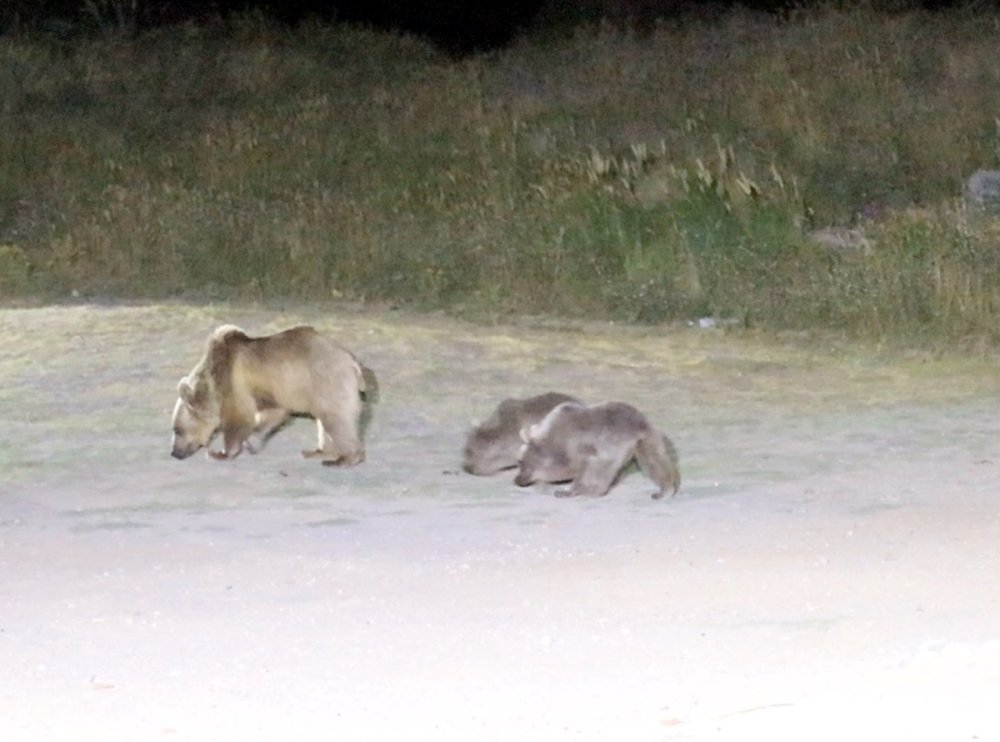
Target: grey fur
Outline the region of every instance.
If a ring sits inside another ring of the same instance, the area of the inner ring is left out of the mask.
[[[651,496],[659,500],[669,488],[674,495],[681,484],[676,451],[670,439],[656,430],[644,415],[635,408],[625,403],[611,402],[591,406],[570,402],[557,406],[540,422],[522,430],[523,445],[519,455],[519,470],[514,482],[523,487],[536,482],[573,482],[568,489],[556,491],[556,496],[603,496],[611,489],[623,468],[634,458],[643,473],[657,484],[660,489]]]
[[[482,476],[489,475],[518,466],[518,453],[522,444],[520,433],[522,429],[540,422],[554,407],[565,402],[579,402],[574,397],[555,392],[547,393],[523,399],[508,398],[502,401],[490,418],[470,431],[463,453],[463,469],[469,473]]]

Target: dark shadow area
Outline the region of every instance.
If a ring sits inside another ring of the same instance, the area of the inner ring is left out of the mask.
[[[643,31],[662,21],[710,18],[727,9],[740,5],[750,10],[783,13],[821,4],[796,0],[632,0],[512,0],[473,4],[456,0],[304,0],[110,0],[10,0],[0,7],[0,33],[15,30],[38,31],[68,38],[80,34],[115,31],[138,34],[160,26],[182,23],[206,23],[236,14],[255,13],[279,23],[293,25],[308,21],[354,23],[423,36],[455,56],[502,48],[523,32],[568,30],[581,23],[607,22]],[[882,12],[899,12],[917,9],[934,10],[973,5],[953,0],[871,0],[867,5]],[[995,0],[975,2],[974,7],[996,6]]]

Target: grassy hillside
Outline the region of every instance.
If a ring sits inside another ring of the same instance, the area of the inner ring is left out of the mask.
[[[70,43],[7,35],[0,42],[0,295],[121,297],[360,298],[491,315],[514,311],[599,316],[647,322],[715,315],[778,327],[835,327],[866,335],[929,335],[948,340],[997,339],[1000,316],[1000,218],[964,207],[961,184],[975,169],[1000,167],[1000,16],[972,13],[883,15],[853,10],[808,13],[782,20],[736,12],[714,23],[663,26],[642,35],[593,25],[561,37],[528,38],[502,53],[454,62],[416,39],[343,26],[278,29],[248,17],[224,26],[169,28],[134,39],[109,36]],[[868,245],[843,251],[815,245],[807,231],[826,226],[863,226]]]

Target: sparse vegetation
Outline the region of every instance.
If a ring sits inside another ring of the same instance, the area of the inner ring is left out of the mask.
[[[967,210],[960,199],[962,182],[974,169],[1000,167],[1000,15],[976,12],[882,14],[858,9],[809,12],[781,19],[735,11],[714,22],[660,25],[640,34],[601,24],[534,41],[529,37],[503,52],[456,61],[414,38],[339,25],[281,29],[250,15],[216,25],[170,27],[140,34],[109,32],[69,42],[28,35],[0,36],[0,290],[2,296],[221,297],[363,298],[496,316],[512,311],[600,316],[648,323],[713,315],[777,327],[833,327],[868,336],[898,335],[995,341],[1000,334],[1000,217]],[[809,228],[862,225],[869,237],[865,249],[835,250],[808,241]],[[90,3],[99,17],[122,4]]]

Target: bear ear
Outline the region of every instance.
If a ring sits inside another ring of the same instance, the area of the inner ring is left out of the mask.
[[[186,376],[178,383],[178,396],[184,401],[189,404],[193,402],[194,396],[194,390]]]
[[[206,386],[204,380],[200,378],[193,380],[189,376],[182,379],[178,385],[178,393],[181,399],[191,406],[196,406],[204,397],[206,390]]]

